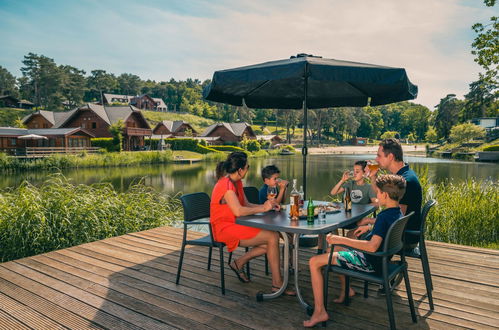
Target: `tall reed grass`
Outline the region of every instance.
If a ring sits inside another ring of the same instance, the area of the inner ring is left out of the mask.
[[[55,174],[40,186],[36,187],[26,182],[17,188],[0,191],[0,261],[7,261],[93,241],[170,224],[181,217],[181,205],[178,196],[165,195],[145,186],[140,182],[131,186],[126,193],[117,192],[111,184],[75,185],[59,174]]]

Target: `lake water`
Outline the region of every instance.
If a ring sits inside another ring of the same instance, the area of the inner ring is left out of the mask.
[[[132,183],[143,180],[146,185],[152,186],[159,190],[170,194],[180,192],[186,193],[203,191],[210,194],[215,181],[215,170],[216,164],[211,162],[200,162],[192,165],[185,164],[151,165],[132,167],[76,169],[64,170],[63,174],[77,183],[90,184],[100,182],[111,182],[118,190],[125,191]],[[457,181],[473,177],[486,180],[499,181],[499,165],[492,163],[480,163],[441,159],[409,156],[404,158],[415,170],[427,166],[430,180],[435,183],[451,178]],[[343,170],[350,169],[356,160],[373,159],[375,155],[308,155],[307,178],[308,194],[314,198],[322,198],[326,196],[333,186],[341,177]],[[302,174],[302,158],[299,154],[293,156],[278,156],[263,158],[250,159],[250,170],[244,184],[260,187],[262,183],[260,172],[263,167],[273,163],[281,169],[281,177],[290,180],[297,177],[300,186]],[[15,187],[25,179],[34,184],[38,184],[46,179],[50,172],[31,172],[5,175],[0,178],[0,188]]]

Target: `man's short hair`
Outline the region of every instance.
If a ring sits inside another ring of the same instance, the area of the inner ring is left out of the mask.
[[[398,201],[404,196],[406,188],[406,181],[403,177],[399,175],[389,174],[381,175],[376,179],[376,185],[382,192],[386,192],[388,194],[389,198],[393,200]]]
[[[261,172],[262,178],[263,180],[268,179],[269,179],[275,174],[279,174],[280,172],[280,170],[274,165],[271,165],[264,167]]]
[[[384,155],[388,156],[390,153],[394,155],[394,159],[397,161],[403,161],[403,152],[401,144],[396,139],[392,138],[387,138],[389,139],[382,140],[378,145],[382,147]]]

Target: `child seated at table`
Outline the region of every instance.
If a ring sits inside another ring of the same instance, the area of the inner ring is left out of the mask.
[[[353,177],[350,179],[349,171],[345,171],[341,179],[332,189],[330,193],[333,195],[340,194],[344,192],[346,188],[349,188],[352,203],[359,204],[376,203],[376,194],[373,189],[371,184],[366,183],[363,175],[368,162],[360,160],[355,162],[353,168]],[[375,219],[373,218],[364,218],[353,224],[343,227],[345,229],[353,229],[361,225],[373,224]],[[353,238],[353,232],[349,232],[348,238],[349,237]]]
[[[382,247],[382,243],[391,225],[397,220],[403,216],[399,205],[399,201],[405,193],[406,185],[405,179],[398,175],[389,174],[379,176],[376,180],[376,194],[379,205],[386,208],[378,214],[373,229],[365,238],[365,240],[360,240],[329,234],[327,240],[329,244],[344,245],[354,248],[350,249],[337,246],[333,251],[332,264],[347,269],[354,269],[370,273],[380,270],[381,258],[365,254],[359,251],[353,249],[358,249],[370,252],[378,252]],[[324,281],[322,271],[322,267],[328,264],[329,252],[327,253],[312,257],[309,262],[314,300],[314,311],[312,317],[302,323],[306,327],[312,327],[321,322],[327,321],[329,317],[324,305],[324,298],[323,293]],[[335,303],[342,303],[345,298],[345,277],[340,275],[341,290],[339,298],[334,300]],[[367,232],[371,229],[372,225],[362,225],[354,231],[357,236]],[[349,296],[355,295],[354,289],[350,288]]]
[[[261,172],[262,179],[264,183],[259,191],[259,201],[261,205],[267,201],[268,191],[268,187],[276,187],[276,196],[274,200],[277,205],[281,204],[284,198],[287,185],[288,185],[288,181],[279,179],[280,174],[280,170],[274,165],[270,165],[263,168]]]

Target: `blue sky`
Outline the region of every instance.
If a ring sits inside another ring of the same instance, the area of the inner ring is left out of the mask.
[[[468,84],[477,79],[480,68],[474,61],[470,51],[474,33],[471,29],[472,23],[485,22],[497,12],[497,8],[486,8],[481,0],[460,1],[456,0],[377,0],[310,0],[306,1],[264,0],[150,0],[146,1],[114,0],[0,0],[0,65],[19,77],[23,56],[31,52],[51,57],[59,64],[73,65],[88,72],[94,69],[103,69],[114,74],[133,73],[144,79],[162,80],[196,78],[202,80],[211,78],[213,71],[288,57],[302,52],[332,58],[406,68],[411,80],[419,86],[419,95],[415,102],[423,104],[432,109],[445,94],[454,93],[460,97],[468,91]]]

